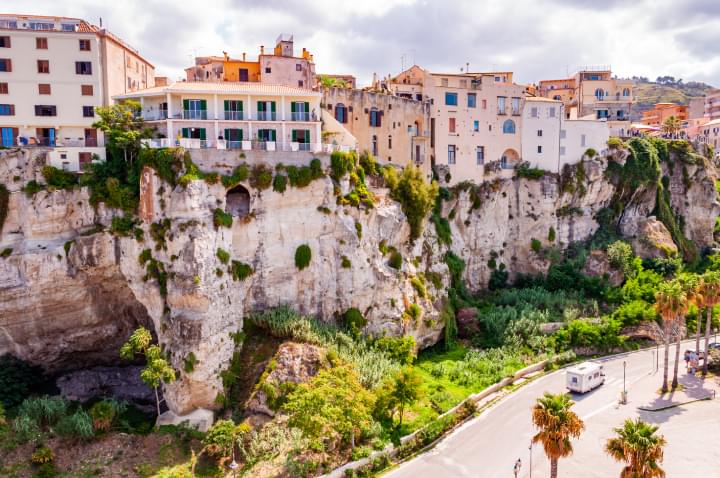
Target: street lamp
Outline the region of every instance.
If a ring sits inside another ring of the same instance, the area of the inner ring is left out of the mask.
[[[528,448],[529,450],[529,478],[532,478],[532,450],[533,442],[531,438],[530,443],[530,444]]]
[[[627,403],[626,379],[626,361],[623,361],[623,388],[622,403],[625,404]]]
[[[522,463],[520,458],[519,457],[515,464],[513,469],[515,478],[517,478],[521,468]]]

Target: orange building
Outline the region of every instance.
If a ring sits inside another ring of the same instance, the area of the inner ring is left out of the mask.
[[[688,106],[671,103],[657,103],[653,108],[644,112],[640,123],[647,125],[661,127],[668,118],[672,116],[682,121],[686,121],[688,118]]]

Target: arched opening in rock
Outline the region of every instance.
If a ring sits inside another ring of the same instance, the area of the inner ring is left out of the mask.
[[[233,216],[242,218],[248,214],[250,209],[250,195],[247,189],[241,185],[238,185],[227,191],[225,211]]]

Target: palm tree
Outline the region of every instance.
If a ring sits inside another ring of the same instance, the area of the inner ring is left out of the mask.
[[[605,451],[615,460],[627,463],[620,474],[620,478],[662,478],[666,476],[664,471],[659,466],[659,462],[663,462],[663,448],[666,442],[663,436],[654,435],[658,427],[644,422],[639,419],[635,421],[627,419],[622,427],[614,429],[618,436],[607,441]]]
[[[716,271],[709,271],[702,275],[702,280],[704,292],[703,296],[706,308],[705,342],[702,374],[703,376],[707,375],[709,355],[709,339],[713,308],[720,300],[720,272]]]
[[[664,366],[662,392],[664,393],[668,391],[669,352],[671,331],[677,320],[678,315],[683,314],[687,307],[687,299],[686,294],[681,285],[678,281],[667,281],[660,284],[655,297],[655,310],[663,318],[663,332],[665,340],[664,355]]]
[[[584,422],[570,409],[574,403],[568,394],[553,394],[546,392],[543,397],[538,398],[532,412],[532,422],[540,430],[532,439],[533,443],[541,443],[551,463],[551,478],[557,478],[559,458],[570,456],[573,450],[570,440],[571,437],[577,438],[584,429]]]
[[[664,122],[662,126],[662,131],[667,134],[674,135],[680,131],[682,127],[682,123],[680,119],[674,116],[669,116]]]
[[[673,390],[678,387],[678,372],[680,357],[680,350],[681,346],[683,325],[685,325],[685,315],[692,304],[700,308],[703,302],[701,283],[697,274],[682,274],[676,279],[685,293],[686,299],[685,307],[679,311],[675,324],[676,334],[676,344],[674,370],[672,385]]]

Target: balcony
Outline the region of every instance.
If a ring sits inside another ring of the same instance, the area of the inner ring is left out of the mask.
[[[151,112],[147,113],[143,115],[143,119],[146,121],[155,121],[164,120],[168,119],[168,115],[167,110],[157,110],[159,111]]]
[[[244,116],[243,111],[231,110],[225,110],[224,115],[225,120],[243,120]]]
[[[498,107],[497,112],[498,115],[507,115],[507,108],[505,107]]]
[[[257,119],[260,121],[275,121],[277,120],[277,116],[276,112],[273,112],[261,111],[257,113]]]
[[[191,138],[172,139],[166,138],[160,138],[156,139],[147,139],[142,141],[145,146],[151,148],[164,148],[180,146],[186,149],[204,149],[209,148],[223,150],[264,151],[300,152],[329,153],[336,151],[349,152],[352,148],[333,144],[289,142],[285,143],[269,141],[248,140],[238,141],[214,140],[203,140]]]
[[[183,110],[182,115],[182,119],[189,120],[207,120],[207,110]]]
[[[292,112],[291,115],[291,120],[294,121],[310,121],[310,113],[308,112]]]
[[[521,114],[521,112],[519,108],[513,108],[511,114],[514,116],[520,116]]]

